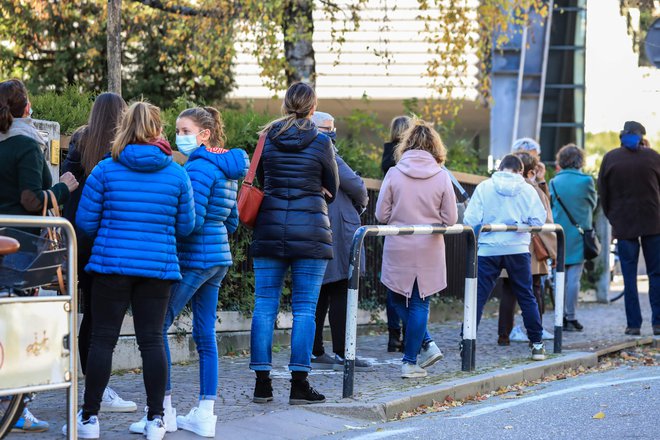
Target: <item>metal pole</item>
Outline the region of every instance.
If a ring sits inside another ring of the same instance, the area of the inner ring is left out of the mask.
[[[466,263],[466,272],[464,296],[464,309],[462,351],[462,371],[474,371],[476,364],[476,359],[477,307],[477,253],[476,238],[473,230],[469,228],[466,235],[467,248]]]
[[[361,256],[362,245],[369,227],[363,225],[355,233],[350,253],[351,257],[349,269],[350,278],[347,295],[345,346],[343,386],[343,398],[352,397],[354,392],[354,372],[356,352],[358,299]]]
[[[555,312],[554,316],[555,320],[554,339],[554,353],[561,353],[562,349],[563,315],[564,310],[565,274],[565,235],[562,227],[556,224],[557,248],[556,275],[555,278]]]
[[[67,425],[69,438],[73,439],[77,438],[77,409],[78,405],[77,398],[78,394],[77,389],[78,353],[77,348],[77,316],[78,312],[77,295],[77,240],[74,228],[68,221],[62,229],[64,229],[67,237],[67,251],[68,255],[67,264],[67,294],[69,297],[69,336],[68,340],[69,344],[69,375],[71,383],[68,392],[68,423]]]

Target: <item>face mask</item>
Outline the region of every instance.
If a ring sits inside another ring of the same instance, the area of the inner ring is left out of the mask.
[[[197,135],[176,135],[176,145],[180,152],[188,156],[198,147],[196,137],[197,139]]]
[[[32,107],[30,105],[29,115],[30,119],[32,117],[33,111]]]
[[[632,133],[627,133],[620,136],[621,144],[622,146],[631,150],[635,150],[639,149],[642,140],[642,136]]]

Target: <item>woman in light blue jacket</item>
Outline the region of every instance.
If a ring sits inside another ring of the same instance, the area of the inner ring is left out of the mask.
[[[565,262],[566,266],[564,331],[582,331],[583,327],[577,319],[576,312],[581,276],[585,259],[584,255],[583,238],[575,224],[569,218],[566,209],[583,230],[592,228],[592,215],[597,203],[597,198],[593,178],[580,170],[584,164],[584,154],[582,150],[573,144],[568,144],[560,149],[557,155],[557,163],[560,170],[550,183],[550,190],[554,220],[563,227],[565,236]],[[559,198],[563,202],[564,208],[559,202]]]

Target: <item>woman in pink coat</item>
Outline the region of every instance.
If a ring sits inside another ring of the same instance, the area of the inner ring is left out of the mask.
[[[426,330],[429,311],[429,302],[427,297],[442,290],[447,286],[445,250],[443,235],[386,236],[383,254],[381,282],[395,294],[395,307],[405,326],[405,334],[402,378],[426,377],[427,373],[425,369],[441,359],[443,355]],[[397,165],[389,171],[384,180],[377,200],[376,217],[382,223],[393,225],[432,224],[453,225],[457,220],[456,199],[448,173],[441,168],[446,156],[446,150],[439,135],[430,124],[416,119],[405,133],[395,152]]]

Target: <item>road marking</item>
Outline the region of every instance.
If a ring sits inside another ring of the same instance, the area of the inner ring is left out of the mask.
[[[639,382],[645,382],[649,381],[660,380],[660,376],[653,376],[649,377],[619,380],[592,384],[587,384],[546,393],[503,403],[488,407],[483,408],[469,412],[460,416],[449,417],[455,419],[475,417],[488,414],[527,403],[561,395],[567,394],[579,391],[606,387],[616,385]]]
[[[384,430],[362,435],[361,436],[353,437],[353,440],[376,440],[395,436],[398,435],[407,433],[418,430],[415,428],[404,428],[406,429]]]

